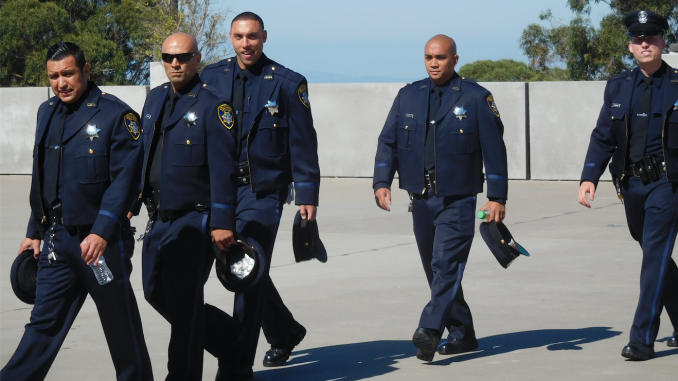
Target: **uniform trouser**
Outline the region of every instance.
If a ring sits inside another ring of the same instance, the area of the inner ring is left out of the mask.
[[[449,331],[448,338],[468,339],[476,338],[470,309],[464,298],[461,282],[474,235],[474,214],[477,200],[475,195],[444,197],[437,197],[428,189],[424,195],[414,195],[413,204],[413,218],[414,232],[424,269],[431,291],[431,299],[424,308],[420,318],[419,327],[433,329],[443,332],[446,327]]]
[[[258,340],[260,327],[262,328],[269,344],[276,346],[282,346],[290,339],[292,330],[297,324],[289,310],[284,304],[269,276],[270,263],[284,203],[287,196],[287,188],[266,192],[252,192],[250,187],[243,186],[238,189],[238,201],[236,213],[236,228],[238,232],[242,233],[255,248],[263,250],[267,259],[265,272],[258,284],[250,289],[235,295],[234,315],[240,320],[247,335],[247,345],[246,358],[242,359],[243,364],[251,366],[254,362]]]
[[[103,256],[114,278],[109,284],[99,285],[92,270],[81,257],[80,243],[89,233],[91,227],[81,228],[71,234],[62,226],[57,227],[54,238],[54,246],[58,261],[51,265],[48,259],[49,230],[45,240],[38,264],[36,300],[23,336],[15,353],[0,374],[0,379],[4,381],[25,380],[33,381],[44,379],[89,292],[96,305],[116,372],[117,381],[147,381],[153,379],[152,369],[143,333],[138,307],[129,279],[132,268],[130,259],[133,254],[134,240],[128,222],[116,239],[108,244]]]
[[[627,220],[632,237],[640,243],[643,253],[643,257],[640,278],[640,295],[629,340],[653,346],[658,333],[662,308],[665,307],[675,330],[678,329],[678,269],[673,259],[671,258],[678,228],[678,184],[666,182],[666,175],[662,173],[662,179],[644,186],[639,178],[631,177],[623,183],[622,190]]]
[[[168,375],[166,380],[202,380],[204,349],[219,359],[225,359],[231,356],[232,345],[240,331],[239,324],[232,317],[215,307],[204,303],[204,285],[209,275],[214,259],[211,243],[211,235],[209,227],[209,213],[193,211],[180,218],[164,221],[158,219],[144,242],[143,253],[143,278],[145,299],[171,324],[171,336],[168,348]]]

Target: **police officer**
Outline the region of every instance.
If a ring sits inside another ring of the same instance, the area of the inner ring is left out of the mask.
[[[667,20],[658,14],[647,11],[637,11],[627,15],[624,20],[630,37],[629,49],[640,66],[610,78],[606,86],[603,106],[596,126],[592,133],[581,178],[581,184],[578,194],[579,203],[590,208],[586,195],[593,201],[598,180],[612,158],[609,168],[619,195],[623,199],[630,233],[641,245],[643,256],[640,278],[640,296],[631,331],[629,344],[623,348],[622,356],[634,360],[647,360],[654,357],[654,343],[658,333],[660,315],[664,305],[674,328],[674,335],[668,339],[668,346],[678,346],[676,335],[678,328],[678,268],[671,257],[678,227],[678,69],[670,68],[660,57],[666,45],[663,35],[668,28]]]
[[[141,146],[138,116],[129,106],[110,94],[103,93],[89,78],[90,68],[80,47],[70,42],[61,42],[48,49],[46,63],[48,77],[55,96],[42,104],[38,111],[30,199],[32,214],[29,221],[26,237],[22,243],[19,252],[32,248],[38,261],[37,287],[35,304],[19,346],[0,374],[2,380],[40,380],[44,379],[88,294],[92,296],[98,311],[116,372],[117,380],[153,380],[152,369],[144,338],[137,303],[129,280],[134,243],[127,212],[134,201],[139,182]],[[100,286],[90,265],[106,266],[99,263],[104,260],[114,278],[108,283]],[[46,241],[40,252],[40,240]]]
[[[204,81],[215,87],[233,101],[239,128],[238,155],[242,172],[239,181],[236,216],[238,231],[262,248],[270,262],[283,204],[288,194],[288,185],[293,182],[296,193],[296,202],[300,207],[302,217],[314,221],[318,203],[320,178],[317,151],[317,136],[313,126],[306,79],[302,76],[276,63],[262,53],[267,36],[261,17],[249,11],[234,17],[231,26],[230,37],[236,56],[206,67],[201,74]],[[252,367],[261,325],[271,346],[262,364],[267,367],[284,365],[292,350],[303,339],[306,329],[296,322],[279,295],[267,274],[255,289],[236,294],[235,313],[249,333],[248,360],[244,362],[244,367]]]
[[[506,153],[503,137],[503,126],[492,95],[474,81],[460,77],[454,70],[458,57],[454,40],[444,35],[436,35],[427,42],[424,56],[429,78],[412,83],[399,91],[378,141],[373,182],[376,204],[389,212],[391,201],[390,187],[396,171],[400,174],[400,187],[410,192],[415,236],[424,269],[431,291],[431,299],[424,309],[412,340],[418,349],[417,358],[431,362],[436,351],[443,355],[467,352],[478,347],[469,306],[464,299],[461,282],[474,234],[474,217],[477,193],[483,190],[483,163],[487,172],[489,202],[481,210],[488,210],[490,219],[499,222],[504,218],[508,187]],[[447,342],[437,347],[445,327],[449,332]]]
[[[202,380],[203,360],[203,347],[223,363],[233,356],[233,343],[240,330],[236,320],[215,307],[204,303],[203,288],[214,260],[211,241],[215,241],[223,250],[235,243],[232,232],[235,228],[235,204],[237,159],[235,155],[235,116],[231,104],[217,96],[213,89],[201,81],[197,71],[202,60],[195,39],[186,33],[176,33],[165,39],[162,48],[162,60],[169,82],[153,89],[149,94],[143,109],[142,136],[144,151],[142,188],[138,195],[146,204],[150,214],[143,247],[143,278],[145,298],[171,325],[171,336],[168,351],[168,380]],[[139,201],[133,212],[138,213]]]

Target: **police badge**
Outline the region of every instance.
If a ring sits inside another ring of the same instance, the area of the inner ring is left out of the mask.
[[[233,111],[231,107],[227,104],[223,104],[218,107],[218,116],[220,120],[225,127],[230,130],[234,124]]]
[[[92,141],[96,138],[100,138],[98,134],[101,130],[97,128],[96,129],[96,124],[92,125],[87,125],[86,130],[85,128],[86,138],[87,138],[91,139],[89,140]]]
[[[132,113],[129,113],[124,116],[124,122],[127,128],[134,140],[138,140],[140,136],[140,129],[139,129],[137,117]]]
[[[646,11],[640,11],[638,15],[638,21],[642,24],[647,23],[648,19],[648,15]]]
[[[309,108],[310,106],[309,100],[308,97],[307,86],[308,85],[304,84],[299,87],[298,91],[298,95],[301,102],[305,107]]]
[[[500,117],[498,109],[492,95],[489,95],[487,98],[487,102],[489,107],[492,111],[497,117]]]
[[[183,118],[184,118],[184,121],[189,128],[196,125],[196,121],[198,118],[194,112],[189,112],[191,111],[187,112]]]
[[[273,115],[279,111],[279,109],[276,101],[272,101],[268,100],[264,107],[267,108],[270,114]]]
[[[460,121],[467,117],[467,110],[465,110],[463,106],[461,107],[455,107],[453,111],[453,112]]]

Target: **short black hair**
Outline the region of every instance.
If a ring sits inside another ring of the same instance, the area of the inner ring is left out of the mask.
[[[261,27],[262,31],[265,30],[264,25],[264,23],[260,16],[252,12],[243,12],[238,15],[232,20],[231,25],[232,26],[234,22],[239,21],[248,21],[250,20],[259,22],[259,23]]]
[[[75,58],[76,64],[82,71],[85,68],[86,60],[84,53],[80,47],[76,44],[69,42],[62,41],[50,47],[47,52],[45,64],[49,61],[61,61],[69,56],[73,56]]]

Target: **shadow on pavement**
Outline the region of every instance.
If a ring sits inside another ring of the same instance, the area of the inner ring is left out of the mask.
[[[305,381],[350,380],[362,380],[390,373],[398,369],[394,366],[399,359],[416,356],[416,349],[410,340],[387,340],[332,346],[295,351],[287,366],[254,373],[256,380],[301,380]],[[622,332],[614,331],[609,327],[591,327],[578,329],[548,329],[510,333],[486,337],[479,339],[480,349],[475,352],[449,357],[435,356],[438,360],[429,364],[434,365],[448,365],[452,363],[502,354],[518,350],[543,347],[551,351],[566,350],[581,350],[580,345],[607,339],[620,335]]]
[[[437,356],[438,361],[434,361],[430,365],[448,365],[452,363],[471,360],[484,357],[497,355],[519,350],[541,347],[545,346],[548,351],[573,350],[582,350],[581,345],[611,338],[620,335],[620,331],[614,331],[609,327],[590,327],[577,329],[548,329],[510,333],[486,337],[479,339],[479,347],[478,351],[450,357],[443,357]]]

